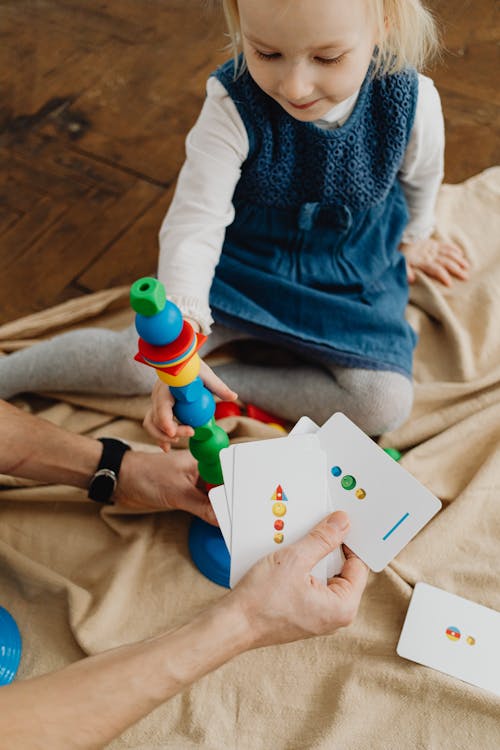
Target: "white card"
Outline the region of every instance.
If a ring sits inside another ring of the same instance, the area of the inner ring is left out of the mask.
[[[347,511],[351,524],[345,542],[373,571],[378,572],[384,568],[441,508],[441,502],[342,413],[336,413],[322,426],[316,434],[327,457],[328,484],[332,508]]]
[[[235,445],[231,445],[219,451],[219,458],[223,476],[225,493],[227,505],[227,511],[230,523],[232,523],[232,503],[233,483],[234,461],[234,453]]]
[[[320,428],[313,420],[306,416],[302,416],[291,430],[288,436],[293,436],[305,434],[315,434]]]
[[[328,504],[325,456],[315,435],[304,435],[283,439],[275,439],[235,445],[234,450],[233,492],[230,583],[232,588],[252,565],[262,557],[300,539],[327,514]],[[321,581],[326,582],[326,560],[322,559],[311,572]]]
[[[231,538],[231,521],[229,516],[225,490],[223,484],[210,489],[208,493],[209,498],[219,524],[219,526],[227,548],[230,552]]]
[[[234,449],[237,445],[231,445],[219,453],[224,480],[224,485],[210,490],[209,494],[225,543],[231,555],[231,535],[232,521],[231,517],[232,507],[234,460]],[[340,573],[345,563],[345,558],[341,545],[327,556],[326,561],[328,580]],[[302,416],[287,437],[305,434],[313,434],[319,430],[319,426],[307,416]],[[328,496],[328,506],[327,513],[333,510]]]
[[[329,579],[341,573],[346,559],[341,545],[327,556],[327,578]],[[306,416],[302,416],[289,433],[289,437],[294,435],[311,434],[317,433],[320,428],[313,420]],[[330,495],[329,497],[329,511],[332,512],[336,509],[332,505]]]
[[[452,676],[500,696],[500,612],[491,609],[424,583],[416,583],[397,648],[398,655]]]

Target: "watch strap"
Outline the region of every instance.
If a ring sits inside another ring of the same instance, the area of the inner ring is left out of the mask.
[[[113,504],[111,498],[116,486],[123,457],[126,451],[130,450],[130,446],[121,440],[113,438],[98,438],[103,445],[103,449],[99,463],[90,483],[88,491],[88,497],[94,501],[106,504]]]

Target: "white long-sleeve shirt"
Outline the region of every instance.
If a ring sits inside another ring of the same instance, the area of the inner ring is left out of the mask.
[[[168,297],[179,306],[183,314],[198,322],[203,333],[209,333],[212,320],[209,304],[209,294],[216,266],[220,257],[226,228],[234,219],[233,195],[249,150],[246,128],[234,103],[219,80],[211,76],[207,83],[207,97],[197,121],[186,138],[186,160],[180,172],[174,197],[161,227],[158,277],[165,285]],[[431,79],[419,74],[415,120],[399,175],[409,209],[410,219],[402,240],[426,239],[431,233],[434,225],[434,207],[444,168],[444,123],[439,95]],[[341,126],[353,111],[359,92],[338,104],[315,124],[330,129]]]

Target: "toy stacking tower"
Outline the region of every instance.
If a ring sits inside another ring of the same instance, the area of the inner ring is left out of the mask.
[[[197,461],[200,476],[209,487],[224,483],[218,453],[230,444],[227,434],[214,420],[215,404],[213,397],[199,377],[200,361],[198,351],[207,337],[195,332],[189,321],[184,320],[178,307],[166,298],[165,288],[161,282],[151,277],[143,277],[132,285],[130,295],[131,306],[136,312],[135,323],[139,338],[136,360],[155,369],[159,378],[168,385],[175,401],[173,412],[178,421],[194,428],[194,435],[189,442],[189,449]],[[195,563],[204,575],[219,584],[228,586],[230,561],[228,552],[219,530],[196,518],[191,525],[189,543],[191,554]]]

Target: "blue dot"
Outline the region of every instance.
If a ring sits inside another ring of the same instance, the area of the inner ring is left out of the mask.
[[[341,468],[338,466],[333,466],[331,470],[332,475],[336,477],[340,476],[342,472]]]

